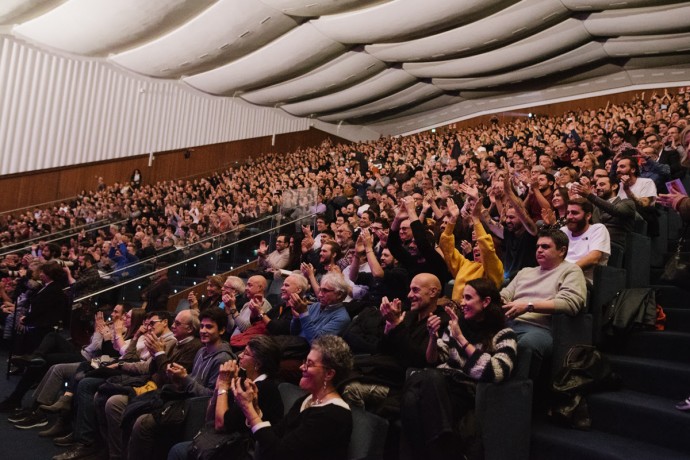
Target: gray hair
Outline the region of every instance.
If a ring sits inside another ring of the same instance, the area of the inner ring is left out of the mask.
[[[243,295],[245,291],[245,285],[241,278],[240,278],[236,276],[230,276],[226,279],[225,283],[230,282],[230,284],[233,288],[239,295]]]
[[[342,294],[343,298],[351,294],[352,290],[350,285],[347,282],[342,274],[332,273],[326,273],[321,279],[320,285],[329,284],[336,291]]]
[[[308,290],[309,286],[309,283],[307,279],[302,274],[294,273],[290,275],[285,279],[289,278],[293,279],[296,283],[298,288],[299,288],[300,293],[303,293]]]
[[[336,386],[347,377],[353,366],[353,355],[347,343],[340,337],[332,335],[326,335],[316,338],[310,347],[321,353],[321,357],[324,367],[331,369],[335,371],[335,375],[333,379],[333,385]]]

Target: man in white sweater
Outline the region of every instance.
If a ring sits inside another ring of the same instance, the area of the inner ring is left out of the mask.
[[[527,267],[520,270],[510,284],[501,291],[506,317],[513,320],[512,326],[518,337],[518,361],[515,373],[518,378],[530,378],[534,381],[538,377],[544,357],[550,355],[553,343],[551,328],[551,314],[556,313],[565,313],[574,317],[585,305],[587,292],[585,278],[581,268],[575,264],[565,261],[569,243],[568,237],[560,230],[548,230],[539,233],[536,254],[538,267]]]

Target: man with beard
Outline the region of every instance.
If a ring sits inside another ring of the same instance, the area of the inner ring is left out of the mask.
[[[625,156],[618,161],[616,169],[616,174],[621,183],[617,196],[621,198],[629,198],[634,201],[638,209],[653,206],[657,195],[657,190],[653,180],[639,177],[639,166],[632,157]]]
[[[553,188],[555,181],[555,179],[553,175],[546,173],[542,173],[537,175],[536,179],[532,179],[528,194],[524,201],[525,207],[531,219],[537,221],[542,219],[542,208],[545,206],[549,208],[553,194]]]
[[[311,264],[307,262],[302,263],[300,268],[303,274],[308,280],[315,294],[318,294],[320,278],[325,274],[337,268],[336,261],[340,259],[341,251],[340,247],[337,242],[329,240],[323,243],[319,252],[318,264],[321,268],[316,268]]]
[[[560,229],[568,236],[569,242],[568,251],[565,260],[579,266],[583,271],[588,282],[592,284],[594,265],[606,265],[611,252],[610,245],[610,238],[607,228],[602,224],[590,224],[593,208],[591,203],[581,198],[574,198],[567,206],[567,224]]]
[[[625,246],[626,234],[633,231],[636,213],[634,202],[629,198],[622,199],[616,195],[618,188],[618,184],[611,181],[610,177],[605,175],[596,179],[594,191],[592,188],[579,183],[574,183],[571,188],[571,191],[583,197],[593,204],[598,212],[598,220],[601,224],[605,225],[609,233],[611,242]]]

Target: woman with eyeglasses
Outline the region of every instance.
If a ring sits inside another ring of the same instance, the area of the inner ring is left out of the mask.
[[[251,433],[245,422],[245,417],[239,405],[235,403],[231,393],[232,381],[241,374],[255,384],[261,394],[258,404],[258,409],[265,419],[272,422],[278,422],[283,416],[284,408],[278,388],[277,378],[280,365],[281,350],[275,340],[268,336],[253,336],[239,356],[239,361],[228,361],[222,364],[216,383],[215,393],[209,403],[207,414],[207,423],[193,441],[178,443],[169,451],[168,460],[182,460],[204,458],[218,458],[225,457],[237,460],[237,445],[248,445],[251,440]]]
[[[499,292],[492,282],[483,278],[467,281],[460,304],[452,302],[445,308],[450,318],[446,331],[439,331],[441,319],[433,314],[427,321],[427,328],[431,337],[426,354],[427,362],[437,368],[416,372],[408,378],[403,393],[401,418],[403,430],[402,437],[405,448],[401,449],[402,458],[424,458],[445,459],[458,458],[458,451],[469,454],[476,453],[478,436],[460,435],[458,429],[465,415],[474,408],[475,391],[477,382],[500,382],[509,378],[513,369],[517,354],[517,344],[515,332],[507,327]]]
[[[300,388],[308,392],[306,396],[299,398],[280,422],[274,425],[266,421],[257,404],[260,394],[256,384],[250,380],[242,382],[238,378],[233,379],[232,388],[236,403],[241,409],[257,443],[255,458],[277,460],[299,459],[304,460],[319,460],[323,459],[342,460],[346,459],[352,428],[352,415],[349,407],[341,397],[337,388],[350,372],[353,360],[351,351],[343,338],[331,335],[325,335],[314,340],[309,353],[301,368]]]

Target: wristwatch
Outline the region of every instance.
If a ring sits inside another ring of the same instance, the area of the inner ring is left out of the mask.
[[[529,302],[527,306],[527,308],[526,312],[527,312],[531,313],[535,311],[535,308],[533,303],[531,302]]]
[[[229,393],[227,389],[220,389],[217,392],[217,394],[218,396]]]
[[[266,315],[263,313],[262,313],[258,315],[258,317],[261,321],[264,317]]]

